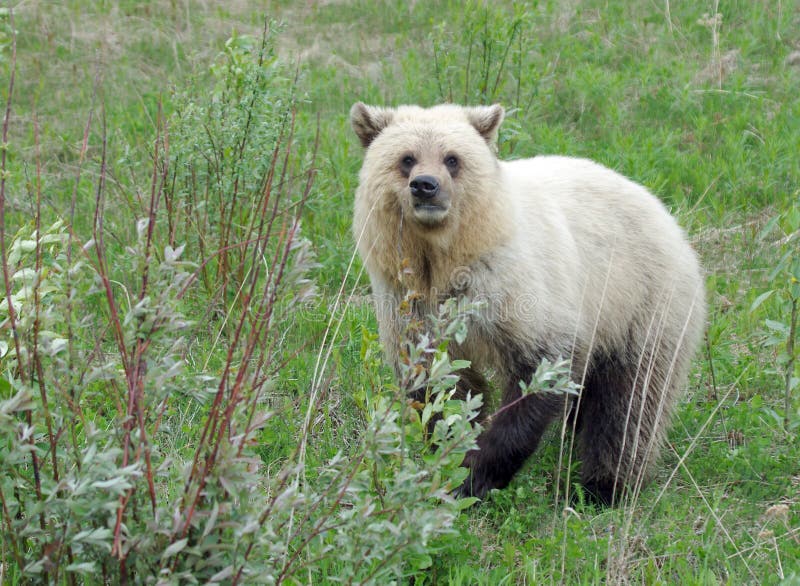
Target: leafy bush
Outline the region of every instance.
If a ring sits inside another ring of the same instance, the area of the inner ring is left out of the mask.
[[[222,314],[233,301],[239,309],[248,303],[244,284],[252,282],[253,252],[258,251],[276,267],[282,267],[280,255],[272,244],[282,237],[279,233],[291,230],[310,191],[314,175],[313,156],[299,157],[293,152],[294,114],[294,79],[275,56],[270,31],[266,29],[261,40],[238,34],[227,41],[223,52],[210,68],[210,79],[200,79],[175,97],[177,114],[170,129],[170,163],[165,182],[164,199],[169,245],[175,246],[176,239],[182,238],[192,257],[200,259],[200,283]],[[302,196],[287,200],[283,195],[301,192]],[[256,242],[262,243],[260,247],[250,246]]]
[[[262,462],[255,452],[263,432],[276,421],[269,399],[281,366],[281,323],[305,308],[314,291],[308,272],[314,265],[309,243],[300,236],[300,213],[313,185],[314,153],[300,159],[293,153],[293,83],[272,53],[272,35],[267,29],[261,42],[239,36],[230,40],[213,70],[214,90],[204,97],[196,86],[178,97],[175,117],[160,123],[154,143],[151,182],[140,202],[131,242],[108,241],[110,212],[118,211],[108,186],[105,128],[94,193],[95,209],[92,235],[83,239],[60,218],[47,226],[40,179],[35,182],[36,218],[12,236],[0,221],[5,289],[2,302],[0,405],[0,496],[4,570],[14,579],[62,583],[300,583],[316,575],[369,583],[386,583],[431,565],[433,552],[457,543],[453,520],[468,501],[457,502],[449,493],[466,475],[459,463],[479,432],[470,425],[480,400],[452,401],[456,365],[447,359],[447,339],[463,330],[465,316],[446,305],[428,335],[411,319],[402,385],[385,387],[365,408],[366,428],[356,444],[315,470],[306,465],[316,411],[324,409],[325,396],[316,382],[309,395],[306,420],[295,452],[284,462]],[[430,387],[432,401],[419,413],[405,398],[410,383]],[[364,345],[364,358],[378,352],[374,342]],[[219,311],[197,316],[198,308],[216,305]],[[210,327],[218,328],[214,344],[205,341]],[[125,217],[113,216],[114,226],[124,225]]]

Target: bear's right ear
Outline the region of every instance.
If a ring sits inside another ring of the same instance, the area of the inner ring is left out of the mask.
[[[394,110],[380,107],[368,106],[361,102],[357,102],[352,107],[350,113],[351,124],[356,134],[365,148],[369,146],[379,133],[392,122],[394,115]]]

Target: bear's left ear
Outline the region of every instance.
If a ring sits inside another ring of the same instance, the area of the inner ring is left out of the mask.
[[[469,107],[465,108],[467,118],[470,123],[486,141],[491,147],[496,143],[498,135],[498,129],[504,118],[504,110],[501,105],[497,104],[491,106]]]
[[[394,117],[394,110],[380,107],[368,106],[361,102],[357,102],[352,107],[350,113],[351,124],[356,134],[365,148],[369,146],[381,131],[391,123]]]

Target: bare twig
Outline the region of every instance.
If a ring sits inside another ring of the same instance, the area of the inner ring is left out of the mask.
[[[41,325],[41,317],[40,290],[42,270],[41,203],[41,165],[38,117],[34,114],[33,119],[35,151],[35,167],[36,171],[35,190],[35,204],[36,208],[34,216],[35,226],[35,269],[37,277],[34,282],[33,289],[33,306],[35,314],[33,326],[33,335],[31,357],[31,380],[37,380],[47,432],[54,480],[59,483],[59,474],[57,462],[57,444],[53,429],[53,422],[51,417],[45,384],[45,377],[39,350],[39,337]]]
[[[16,68],[16,36],[14,29],[13,11],[9,11],[10,25],[12,33],[11,52],[9,68],[10,72],[8,85],[6,106],[3,120],[2,133],[2,144],[0,144],[0,256],[2,260],[2,269],[5,287],[6,302],[9,316],[9,325],[15,345],[17,360],[22,356],[19,336],[16,324],[16,314],[12,297],[11,276],[6,249],[5,205],[6,201],[6,185],[9,174],[7,167],[8,136],[12,107]],[[24,369],[19,366],[20,376],[24,383],[26,380]]]

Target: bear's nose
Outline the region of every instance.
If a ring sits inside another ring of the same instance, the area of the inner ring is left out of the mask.
[[[410,181],[409,186],[413,197],[421,199],[430,199],[436,196],[439,191],[439,182],[435,177],[428,175],[419,175]]]

